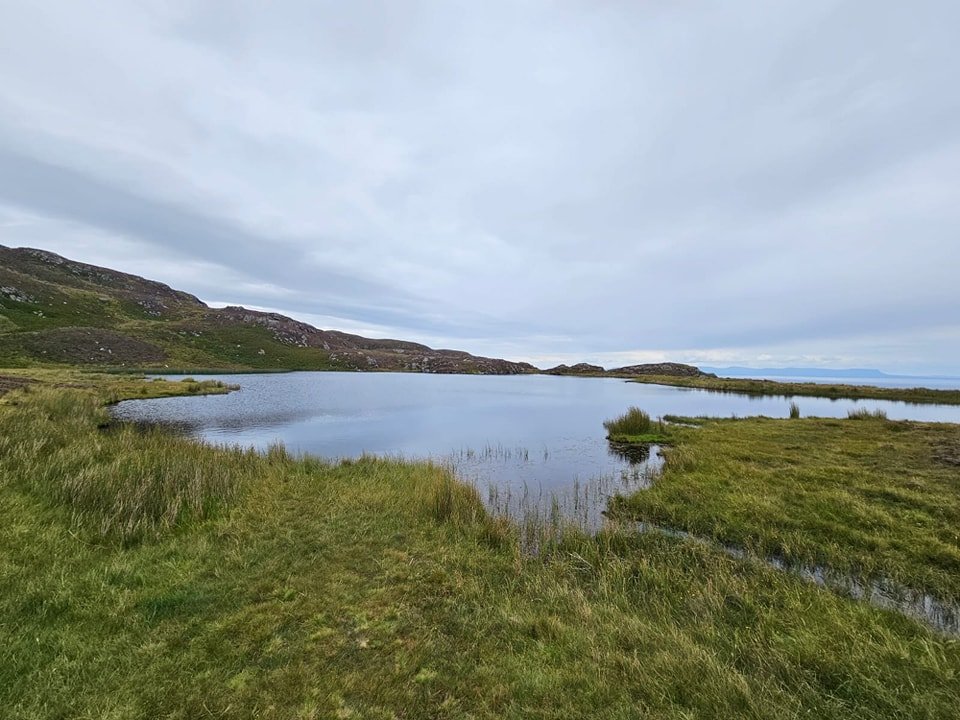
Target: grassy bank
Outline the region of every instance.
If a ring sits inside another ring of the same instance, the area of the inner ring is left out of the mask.
[[[165,433],[104,425],[103,402],[151,394],[160,383],[78,377],[44,379],[0,397],[0,707],[9,718],[88,717],[464,718],[808,717],[953,717],[960,688],[960,646],[907,619],[835,596],[780,573],[678,539],[607,532],[593,539],[570,533],[531,558],[520,551],[515,529],[485,515],[476,494],[433,465],[371,459],[335,464],[291,458],[279,448],[265,454],[205,447]]]
[[[824,564],[868,577],[885,576],[913,588],[931,591],[945,599],[960,600],[960,426],[951,424],[896,422],[868,413],[844,419],[696,419],[700,427],[670,426],[677,445],[666,450],[666,469],[651,489],[620,500],[614,505],[617,515],[652,522],[710,537],[769,556],[779,556],[799,564]]]
[[[898,401],[919,404],[937,404],[960,405],[960,390],[941,390],[925,388],[912,388],[908,389],[838,384],[799,383],[737,378],[692,377],[650,375],[646,376],[634,376],[628,379],[634,382],[701,389],[719,392],[767,396],[804,396],[859,400],[864,399]]]

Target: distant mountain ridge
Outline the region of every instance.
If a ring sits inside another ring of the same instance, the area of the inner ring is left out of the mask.
[[[462,351],[432,348],[418,343],[388,339],[372,339],[333,330],[323,330],[282,315],[235,307],[212,309],[193,295],[135,275],[70,260],[49,251],[30,248],[10,248],[0,245],[0,366],[16,367],[41,363],[152,368],[388,370],[439,373],[516,374],[538,372],[531,364],[477,356]]]

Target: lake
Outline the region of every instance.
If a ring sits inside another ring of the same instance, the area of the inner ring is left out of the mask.
[[[264,448],[282,442],[290,451],[335,459],[371,454],[429,460],[449,465],[463,480],[473,483],[492,509],[512,515],[558,511],[588,527],[597,527],[608,496],[646,486],[662,461],[655,446],[648,456],[625,456],[607,443],[602,423],[636,404],[654,417],[665,415],[751,416],[787,417],[791,400],[797,402],[803,416],[845,417],[851,408],[883,409],[891,419],[960,422],[960,406],[917,405],[895,402],[749,396],[631,382],[610,378],[585,378],[539,375],[494,376],[369,373],[300,372],[279,374],[225,374],[210,377],[242,387],[232,394],[126,401],[113,408],[116,417],[130,421],[167,423],[207,442]]]

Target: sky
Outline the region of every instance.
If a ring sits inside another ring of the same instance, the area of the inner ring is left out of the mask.
[[[0,245],[35,247],[160,280],[209,302],[275,310],[324,327],[548,365],[586,361],[608,366],[667,360],[709,365],[874,367],[893,372],[960,375],[960,4],[952,0],[804,1],[584,0],[325,2],[316,0],[0,1]]]

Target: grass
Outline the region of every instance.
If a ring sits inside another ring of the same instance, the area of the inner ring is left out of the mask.
[[[567,532],[542,545],[536,557],[522,553],[518,528],[487,516],[476,494],[437,466],[367,458],[335,464],[291,457],[278,447],[263,455],[197,445],[186,438],[125,428],[104,427],[103,403],[126,397],[185,392],[188,384],[50,372],[34,375],[35,383],[0,397],[0,641],[0,703],[5,718],[432,718],[953,717],[960,688],[960,647],[903,617],[845,599],[758,565],[734,559],[705,545],[611,529],[593,537]],[[709,437],[715,426],[708,422],[699,430],[678,429]],[[869,422],[844,424],[839,431],[865,429]],[[53,458],[59,471],[44,471],[44,458]],[[811,420],[790,422],[790,433]]]
[[[882,420],[886,420],[887,416],[885,411],[881,409],[871,411],[866,408],[860,408],[848,411],[848,419],[867,420],[873,419]]]
[[[887,577],[914,589],[932,592],[945,600],[960,601],[960,475],[956,459],[960,450],[960,426],[951,424],[892,422],[869,412],[846,419],[805,418],[782,421],[765,418],[700,420],[700,427],[675,427],[675,445],[666,451],[665,469],[651,489],[616,501],[616,515],[661,524],[799,564],[822,564],[866,578]]]
[[[612,442],[640,444],[665,442],[668,438],[662,421],[653,422],[648,413],[636,407],[630,407],[623,416],[603,422],[608,434],[607,438]]]
[[[658,376],[632,376],[629,381],[634,382],[703,389],[711,391],[752,395],[789,397],[798,396],[823,397],[838,399],[868,399],[898,401],[917,404],[935,404],[960,405],[960,390],[943,390],[924,388],[892,388],[858,385],[781,382],[768,380],[704,377]]]

